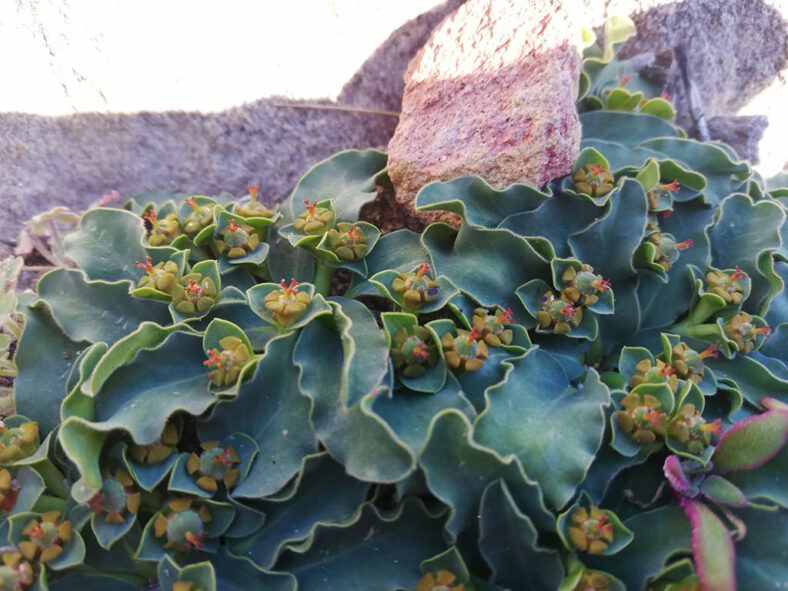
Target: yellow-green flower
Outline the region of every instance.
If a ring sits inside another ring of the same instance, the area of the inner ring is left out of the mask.
[[[480,333],[484,342],[489,346],[495,348],[511,344],[513,337],[513,332],[508,326],[514,324],[512,308],[510,308],[505,311],[498,309],[494,314],[490,314],[486,308],[478,308],[474,310],[474,314],[471,319],[472,327]]]
[[[298,216],[294,221],[294,228],[309,235],[321,235],[334,223],[334,214],[329,208],[317,207],[317,202],[310,204],[309,200],[305,201],[307,209]]]
[[[604,168],[603,164],[587,164],[584,171],[582,167],[575,172],[572,178],[575,189],[579,192],[595,197],[600,197],[605,195],[611,191],[613,186],[614,178],[610,171]]]
[[[582,507],[578,508],[571,514],[570,519],[574,525],[569,527],[567,531],[570,543],[576,550],[596,554],[604,552],[612,542],[614,537],[612,524],[608,523],[609,517],[595,506],[591,505],[588,510]]]
[[[181,314],[188,316],[192,315],[198,312],[201,313],[208,311],[214,304],[218,291],[214,282],[210,277],[204,276],[198,273],[190,273],[185,275],[181,278],[180,283],[174,285],[171,292],[172,300],[176,310]]]
[[[447,364],[454,370],[472,372],[481,369],[488,356],[488,349],[486,344],[481,338],[481,333],[474,328],[470,331],[458,329],[456,338],[449,333],[444,334],[441,339],[441,343]]]
[[[264,302],[265,308],[272,313],[275,320],[282,326],[289,326],[298,320],[304,313],[311,303],[311,296],[306,291],[300,291],[295,288],[301,284],[292,278],[289,286],[283,279],[280,284],[281,289],[272,291],[266,295]]]
[[[392,289],[396,292],[402,294],[403,306],[408,309],[415,310],[425,303],[434,300],[437,296],[439,292],[438,284],[427,275],[430,271],[429,265],[423,262],[414,273],[399,274],[392,282]]]
[[[621,402],[621,406],[625,409],[615,413],[617,425],[623,433],[629,435],[634,442],[641,444],[651,443],[656,440],[656,435],[664,435],[665,429],[666,415],[659,410],[661,403],[656,397],[647,394],[642,397],[635,393],[627,395]]]
[[[440,570],[434,573],[428,573],[423,576],[418,583],[415,591],[465,591],[464,583],[456,582],[456,577],[452,572]]]

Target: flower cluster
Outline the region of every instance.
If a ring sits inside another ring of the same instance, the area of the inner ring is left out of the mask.
[[[347,261],[361,260],[367,252],[367,238],[363,231],[359,227],[349,223],[343,222],[339,222],[336,229],[332,228],[327,232],[326,241],[327,245],[337,256],[340,260]]]
[[[682,404],[677,416],[668,423],[667,433],[673,438],[683,444],[689,453],[700,456],[711,443],[711,435],[722,435],[722,429],[719,418],[711,423],[707,423],[696,409],[692,403]]]
[[[513,331],[508,327],[514,324],[513,313],[510,307],[505,312],[501,309],[497,309],[494,314],[490,314],[488,310],[484,308],[476,308],[471,319],[472,327],[481,334],[481,337],[488,346],[495,348],[511,344],[513,336]]]
[[[568,528],[567,533],[571,544],[576,550],[586,552],[590,554],[597,554],[605,551],[613,540],[613,525],[608,523],[609,517],[595,506],[591,505],[588,509],[580,507],[570,515],[570,519],[574,525]]]
[[[552,327],[554,334],[567,334],[571,332],[572,327],[578,327],[582,319],[582,309],[572,302],[555,296],[553,292],[547,291],[541,299],[542,309],[537,312],[537,321],[542,328]]]
[[[624,409],[615,413],[616,421],[621,432],[628,435],[636,443],[642,444],[655,442],[657,435],[664,435],[667,416],[659,410],[661,403],[656,397],[648,394],[641,396],[635,393],[631,393],[622,399],[621,405]]]
[[[480,331],[474,328],[470,331],[457,328],[457,335],[453,336],[449,333],[444,334],[441,339],[441,343],[446,361],[451,368],[460,372],[464,371],[471,372],[481,369],[488,356],[488,349]]]
[[[218,485],[221,481],[228,490],[235,485],[239,477],[239,471],[237,466],[240,462],[240,458],[234,448],[230,446],[223,447],[217,442],[205,442],[200,445],[203,450],[202,454],[191,453],[187,461],[187,472],[196,478],[196,483],[201,489],[212,493],[218,491]]]
[[[207,312],[214,304],[218,291],[214,282],[210,277],[204,276],[198,273],[190,273],[185,275],[181,278],[180,283],[175,284],[171,290],[172,301],[176,311],[186,316]]]
[[[392,335],[392,346],[390,352],[391,359],[395,369],[401,372],[403,376],[410,378],[418,378],[425,374],[428,368],[434,366],[438,360],[438,351],[428,330],[421,326],[414,326],[409,329],[401,328]]]
[[[330,228],[334,221],[334,214],[330,209],[317,206],[317,202],[313,203],[306,199],[305,204],[307,209],[298,216],[294,221],[294,225],[295,229],[309,235],[320,235],[324,233]]]
[[[264,303],[266,309],[271,312],[275,320],[282,326],[289,326],[298,320],[304,313],[311,303],[311,296],[305,291],[296,289],[302,284],[292,279],[288,286],[283,279],[280,284],[281,289],[272,291],[265,296]]]
[[[209,378],[212,384],[217,387],[223,387],[230,386],[236,383],[242,369],[250,360],[252,354],[247,345],[238,337],[229,336],[221,339],[219,343],[223,350],[213,349],[206,352],[209,358],[202,363],[212,370],[209,374]]]

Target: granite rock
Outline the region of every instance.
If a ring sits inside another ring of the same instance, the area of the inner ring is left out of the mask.
[[[480,175],[497,188],[504,188],[513,183],[525,183],[540,187],[552,179],[569,173],[578,152],[581,132],[575,109],[575,103],[580,64],[578,23],[562,1],[522,2],[511,0],[470,0],[442,22],[427,43],[411,62],[406,77],[400,122],[389,145],[389,174],[395,188],[397,202],[412,211],[416,193],[429,182],[469,175]],[[456,225],[457,219],[452,213],[419,213],[423,221],[443,220]]]

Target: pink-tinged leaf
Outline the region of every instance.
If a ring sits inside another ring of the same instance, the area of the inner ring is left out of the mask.
[[[679,457],[675,455],[671,455],[666,458],[663,467],[663,471],[667,480],[675,491],[679,492],[683,492],[690,488],[690,483],[686,478],[681,467]]]
[[[769,397],[763,397],[760,401],[763,406],[768,410],[777,410],[788,411],[788,404],[785,403],[777,399]]]
[[[716,446],[712,459],[715,472],[721,473],[730,471],[755,469],[768,461],[778,453],[788,440],[788,412],[781,409],[775,409],[736,423],[733,427],[724,434]]]
[[[723,477],[716,475],[709,475],[703,482],[700,487],[700,492],[709,499],[715,502],[739,508],[743,508],[748,506],[749,502],[745,494],[739,488]]]
[[[678,500],[690,521],[692,532],[692,549],[696,569],[703,591],[736,591],[735,562],[736,558],[733,543],[728,530],[720,519],[708,508],[701,502],[682,497]]]

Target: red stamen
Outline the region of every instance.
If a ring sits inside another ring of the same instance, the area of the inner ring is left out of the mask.
[[[39,540],[43,537],[44,533],[43,527],[40,523],[36,523],[36,524],[32,526],[28,532],[28,537],[32,540]]]
[[[308,199],[304,201],[304,202],[307,208],[307,209],[310,213],[310,215],[314,215],[315,213],[315,209],[317,205],[317,201],[316,201],[310,205],[310,201]]]
[[[225,466],[229,466],[232,462],[230,458],[230,453],[228,449],[224,449],[222,453],[213,455],[216,462],[220,463]]]
[[[475,328],[473,328],[470,332],[467,337],[467,341],[469,344],[474,341],[480,339],[482,336],[481,332]]]
[[[768,339],[771,335],[771,329],[768,325],[761,328],[753,328],[751,331],[752,333],[761,335]]]
[[[354,227],[348,232],[347,233],[347,237],[352,240],[356,243],[360,242],[362,238],[358,233],[359,229],[358,227]]]
[[[159,224],[155,210],[150,210],[149,212],[143,215],[143,218],[150,223],[153,227],[158,228]]]
[[[736,266],[734,273],[730,276],[728,282],[729,284],[735,281],[746,279],[747,277],[746,273],[740,270],[739,266]]]
[[[620,81],[620,86],[621,88],[625,87],[628,83],[632,81],[632,79],[630,75],[625,75],[619,74],[618,77]]]
[[[676,244],[676,248],[679,250],[683,250],[694,247],[693,246],[693,241],[690,239],[686,240],[686,241],[679,243]]]
[[[416,345],[413,351],[413,356],[418,358],[426,359],[430,356],[426,349],[426,345],[424,343],[420,343]]]
[[[203,361],[203,365],[213,368],[221,366],[222,362],[221,356],[214,350],[209,350],[207,354],[210,359]]]
[[[499,324],[505,324],[503,323],[513,324],[514,322],[513,317],[513,313],[510,307],[505,311],[495,320]]]
[[[595,164],[591,164],[587,165],[588,172],[592,175],[599,175],[603,173],[606,169],[604,169],[603,164],[599,163]]]
[[[666,101],[670,102],[672,99],[672,98],[667,92],[663,91],[661,93],[661,98]]]
[[[140,268],[144,269],[147,273],[152,274],[153,274],[153,270],[152,261],[151,257],[146,257],[146,263],[144,264],[140,262],[137,262],[137,267]]]
[[[602,292],[606,292],[610,290],[611,284],[609,280],[596,280],[590,284],[598,290]]]
[[[676,372],[675,371],[670,365],[665,365],[660,369],[659,374],[664,377],[668,377]]]
[[[291,281],[289,287],[286,283],[285,280],[281,280],[280,285],[286,297],[290,297],[296,292],[295,288],[301,284],[291,277]]]
[[[203,536],[202,532],[199,534],[187,533],[185,537],[186,539],[187,547],[190,549],[200,549],[204,544],[200,541]]]
[[[88,508],[95,514],[101,513],[102,509],[100,504],[104,502],[104,498],[102,494],[98,493],[92,497],[87,503]]]
[[[189,280],[189,286],[185,288],[185,291],[192,295],[197,295],[201,293],[201,288],[199,284],[194,280]]]
[[[199,212],[199,206],[196,201],[196,197],[192,195],[192,197],[187,198],[184,200],[186,204],[188,204],[195,212]]]
[[[574,304],[570,304],[563,307],[561,311],[564,317],[568,319],[575,319],[577,312],[577,310]]]
[[[676,193],[676,195],[679,191],[679,184],[678,180],[675,180],[669,184],[659,186],[660,190]]]
[[[235,234],[239,228],[240,227],[236,224],[234,219],[231,219],[229,224],[227,228],[231,234]]]
[[[662,219],[669,219],[672,214],[672,210],[665,210],[661,215]]]
[[[716,347],[711,346],[702,352],[698,354],[698,359],[705,359],[710,357],[717,358],[718,354]]]
[[[260,187],[256,185],[255,186],[247,185],[247,190],[250,196],[251,201],[254,202],[256,201],[256,197]]]

